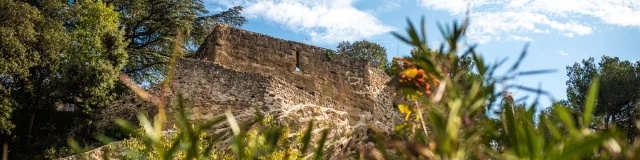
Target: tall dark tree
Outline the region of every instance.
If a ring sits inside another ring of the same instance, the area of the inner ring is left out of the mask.
[[[582,63],[576,63],[572,66],[567,66],[567,74],[569,78],[567,81],[567,92],[568,100],[576,111],[582,112],[588,90],[589,86],[595,76],[600,77],[600,86],[599,95],[596,103],[595,114],[604,116],[605,129],[610,128],[609,123],[615,123],[618,127],[628,131],[628,135],[632,140],[636,135],[635,120],[639,117],[637,106],[640,101],[640,61],[634,63],[629,61],[623,61],[616,57],[603,56],[599,63],[594,62],[594,58],[590,58],[582,61]]]
[[[239,6],[231,8],[229,10],[210,15],[206,9],[202,0],[185,0],[181,1],[169,0],[105,0],[106,4],[111,4],[115,6],[115,10],[120,13],[120,20],[121,26],[125,31],[124,37],[130,44],[125,48],[129,54],[128,62],[123,71],[138,82],[154,83],[163,78],[171,52],[171,45],[178,30],[186,31],[188,36],[184,38],[187,41],[184,46],[186,55],[194,52],[204,40],[209,33],[212,26],[216,23],[222,23],[238,27],[248,22],[241,14],[243,8]]]
[[[364,40],[358,41],[351,43],[347,41],[340,42],[337,48],[338,52],[345,54],[360,60],[365,60],[370,62],[372,66],[385,70],[385,66],[390,66],[386,63],[388,62],[387,57],[386,48],[378,44]]]
[[[127,57],[125,50],[126,42],[123,38],[124,33],[119,28],[118,13],[100,1],[37,1],[26,3],[9,0],[0,0],[0,50],[0,110],[0,134],[4,141],[12,141],[10,152],[12,159],[42,159],[43,150],[52,147],[66,146],[63,138],[74,135],[73,126],[88,126],[93,109],[109,102],[114,96],[111,91],[117,82],[117,76],[124,65]],[[78,110],[65,115],[75,114],[80,116],[57,116],[56,106],[64,103],[73,105]],[[62,122],[75,125],[62,126],[57,124],[56,116],[82,123]],[[74,127],[78,130],[84,129]]]

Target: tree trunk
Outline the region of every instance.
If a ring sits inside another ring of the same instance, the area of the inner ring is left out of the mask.
[[[608,116],[605,116],[605,125],[604,123],[605,127],[605,130],[609,130],[609,126],[610,118],[612,117]]]
[[[8,146],[7,142],[4,142],[3,147],[2,156],[2,160],[8,160]]]
[[[28,140],[26,141],[31,142],[31,138],[33,136],[31,135],[32,131],[32,127],[34,122],[35,116],[35,112],[33,112],[31,116],[29,128],[28,135]]]

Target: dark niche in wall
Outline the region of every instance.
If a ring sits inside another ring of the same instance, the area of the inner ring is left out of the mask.
[[[301,71],[300,66],[300,52],[296,50],[296,67],[295,71],[298,72],[300,72]]]

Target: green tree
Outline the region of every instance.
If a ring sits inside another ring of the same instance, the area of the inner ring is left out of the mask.
[[[633,63],[629,61],[622,61],[616,57],[603,56],[599,63],[594,63],[594,58],[590,58],[582,61],[582,63],[576,63],[572,66],[567,66],[567,74],[569,78],[566,83],[568,87],[567,90],[568,101],[572,103],[573,108],[578,111],[583,112],[583,108],[575,106],[584,106],[589,84],[592,82],[594,77],[600,77],[601,81],[600,83],[601,87],[598,96],[594,114],[604,116],[604,121],[605,129],[610,129],[609,122],[614,123],[620,128],[627,130],[630,140],[636,136],[635,121],[638,117],[637,105],[640,100],[640,75],[638,71],[640,68],[640,62]]]
[[[42,88],[43,83],[51,83],[50,75],[42,75],[56,70],[61,55],[67,42],[62,23],[56,22],[41,16],[40,12],[27,4],[8,0],[0,0],[0,38],[0,71],[0,109],[2,113],[0,116],[0,133],[4,135],[11,134],[11,131],[15,124],[9,121],[12,116],[12,112],[24,106],[38,105],[38,103],[50,96],[38,94],[43,92],[47,92],[49,88]],[[46,103],[39,106],[47,105]]]
[[[37,61],[35,54],[30,54],[31,47],[26,44],[35,42],[35,24],[33,23],[37,18],[38,12],[31,9],[29,5],[23,4],[18,4],[14,3],[9,0],[0,0],[0,15],[8,18],[0,18],[0,37],[0,46],[3,46],[0,50],[0,57],[4,57],[0,61],[0,76],[2,84],[0,87],[0,133],[5,134],[10,134],[15,125],[10,122],[11,114],[16,106],[15,102],[11,97],[11,89],[9,84],[17,79],[26,79],[28,74],[26,67],[35,65]],[[16,60],[5,58],[10,56],[19,58]]]
[[[67,86],[63,87],[70,90],[57,89],[62,93],[66,93],[66,98],[80,98],[84,103],[92,105],[105,105],[114,97],[109,93],[116,83],[119,71],[123,66],[127,57],[125,50],[126,43],[123,37],[123,31],[119,30],[118,13],[113,11],[113,7],[107,7],[101,2],[86,1],[86,2],[73,4],[71,8],[71,13],[73,18],[69,20],[70,24],[67,28],[71,29],[70,36],[73,41],[70,46],[68,54],[65,54],[65,63],[63,63],[61,75],[63,84],[71,84],[77,87]]]
[[[359,60],[365,60],[370,62],[372,66],[376,67],[382,70],[385,70],[385,66],[391,66],[386,62],[388,62],[387,57],[386,48],[378,44],[364,40],[358,41],[351,43],[347,41],[340,42],[337,48],[338,52],[346,54]]]
[[[238,27],[246,23],[246,19],[240,15],[243,8],[239,6],[231,8],[229,10],[210,15],[206,9],[202,0],[186,0],[182,1],[166,0],[105,0],[106,3],[114,6],[116,11],[120,13],[120,19],[121,27],[125,29],[124,39],[129,42],[126,49],[129,54],[128,62],[122,70],[139,83],[145,82],[154,83],[163,78],[167,68],[167,64],[171,56],[171,45],[176,35],[178,29],[187,31],[188,36],[184,38],[186,42],[183,46],[187,54],[194,53],[210,32],[211,27],[216,23],[222,23]]]
[[[114,98],[112,91],[117,79],[117,75],[124,65],[127,58],[126,43],[123,38],[124,33],[119,28],[118,13],[100,1],[35,1],[28,3],[6,0],[0,0],[0,43],[0,108],[2,112],[0,116],[0,133],[6,142],[11,136],[13,159],[32,159],[42,155],[42,150],[52,146],[60,146],[64,144],[63,138],[82,132],[86,138],[90,136],[86,127],[91,123],[91,117],[95,108],[104,105]],[[55,106],[62,103],[75,105],[78,111],[72,114],[80,116],[67,116],[71,121],[61,121],[56,118],[66,118],[55,112]]]

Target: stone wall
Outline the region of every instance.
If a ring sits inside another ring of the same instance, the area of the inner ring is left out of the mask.
[[[265,99],[265,95],[267,87],[270,83],[271,79],[262,75],[254,73],[234,71],[212,63],[193,59],[182,59],[178,61],[175,74],[172,83],[172,90],[174,94],[181,93],[187,103],[186,111],[188,112],[190,120],[205,119],[212,119],[216,116],[222,115],[225,111],[230,110],[238,118],[247,118],[253,116],[254,107],[261,107],[266,110]]]
[[[329,140],[336,151],[340,151],[364,143],[371,138],[367,131],[369,126],[373,125],[384,131],[390,132],[402,118],[393,106],[393,89],[386,84],[391,79],[378,69],[370,69],[365,72],[367,76],[363,78],[353,76],[359,80],[353,84],[362,85],[362,89],[357,94],[366,98],[362,100],[371,104],[367,108],[350,106],[346,102],[350,100],[345,98],[342,103],[330,95],[325,95],[321,92],[310,93],[306,90],[292,85],[280,77],[255,73],[234,71],[210,62],[193,59],[181,59],[178,63],[177,71],[172,84],[173,94],[182,93],[187,103],[192,106],[187,107],[190,120],[206,120],[222,114],[227,110],[231,111],[239,121],[245,122],[253,117],[254,107],[258,107],[261,112],[267,113],[276,118],[279,123],[286,124],[294,131],[302,131],[311,120],[315,123],[314,131],[319,133],[321,130],[330,128]],[[356,93],[344,89],[345,96]],[[218,130],[227,128],[223,127]]]
[[[366,109],[370,109],[372,99],[366,95],[367,89],[367,74],[370,67],[367,61],[356,60],[342,54],[333,54],[331,60],[327,56],[327,49],[272,37],[223,25],[215,25],[213,31],[201,46],[197,53],[197,57],[206,61],[210,61],[230,69],[243,72],[251,72],[280,78],[291,85],[302,89],[312,94],[321,94],[327,99],[335,99],[341,104]]]
[[[368,142],[371,138],[367,126],[374,125],[382,131],[391,132],[395,126],[402,121],[402,117],[393,104],[400,99],[393,94],[394,86],[387,83],[392,79],[378,69],[371,67],[367,61],[359,61],[342,54],[333,54],[331,60],[327,56],[327,49],[285,40],[222,25],[216,25],[196,54],[190,58],[183,58],[178,61],[171,87],[171,98],[174,102],[177,94],[182,94],[187,104],[186,109],[190,121],[209,120],[230,110],[241,123],[254,117],[254,107],[275,117],[279,122],[288,124],[293,131],[301,131],[310,120],[316,125],[314,133],[319,133],[321,129],[331,128],[330,136],[334,149],[338,151]],[[135,122],[135,113],[141,111],[151,115],[156,113],[155,107],[134,95],[115,102],[102,113],[103,119],[98,123],[108,127],[116,116]],[[174,113],[172,107],[168,107],[169,127]],[[160,93],[160,88],[151,89],[150,93]],[[224,125],[217,129],[229,129]]]
[[[205,119],[212,119],[230,109],[235,116],[243,121],[253,116],[254,107],[258,107],[262,112],[269,113],[274,116],[287,119],[293,127],[308,122],[307,120],[299,120],[310,117],[300,117],[296,112],[306,110],[314,110],[300,106],[313,106],[318,109],[336,113],[345,113],[340,116],[327,119],[343,119],[349,127],[359,126],[363,127],[369,124],[377,124],[379,128],[390,132],[399,119],[398,113],[393,106],[393,88],[385,84],[391,79],[378,69],[370,69],[365,72],[368,76],[361,78],[356,76],[347,78],[356,79],[351,81],[353,88],[362,88],[358,91],[345,89],[339,90],[343,93],[334,93],[314,92],[310,93],[302,88],[292,85],[284,79],[275,76],[246,72],[240,72],[225,68],[214,63],[192,59],[182,59],[178,62],[176,74],[172,83],[172,90],[174,95],[180,92],[190,106],[187,107],[190,120]],[[354,97],[347,94],[357,94],[364,99],[353,100]],[[353,107],[351,103],[359,103],[364,107]],[[342,88],[336,87],[331,89],[338,90]],[[339,96],[347,97],[339,100]]]

